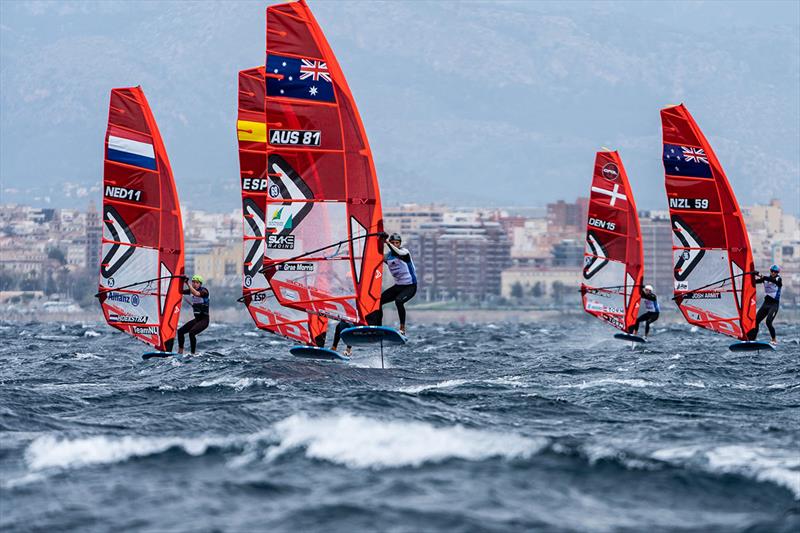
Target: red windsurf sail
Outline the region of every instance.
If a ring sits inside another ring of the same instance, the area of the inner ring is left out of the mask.
[[[750,244],[743,217],[732,189],[713,150],[687,109],[682,104],[661,109],[665,178],[673,235],[674,275],[674,298],[684,316],[689,323],[743,340],[755,324],[755,288],[752,273],[754,268]]]
[[[327,329],[327,319],[298,310],[280,305],[265,277],[259,273],[263,265],[267,234],[264,210],[268,194],[266,126],[265,121],[265,85],[264,66],[239,72],[239,86],[237,132],[240,165],[243,218],[243,276],[242,299],[257,327],[309,345]]]
[[[184,275],[184,246],[180,208],[171,169],[156,122],[141,87],[111,89],[108,126],[105,138],[102,253],[98,296],[105,319],[111,325],[162,351],[166,350],[165,344],[174,338],[180,314],[182,279]]]
[[[599,151],[596,155],[588,212],[585,257],[582,288],[584,308],[586,312],[595,316],[626,332],[635,324],[640,303],[644,269],[643,252],[640,226],[636,206],[626,173],[617,151]]]
[[[307,5],[302,1],[270,6],[266,14],[266,101],[267,175],[262,203],[267,235],[264,257],[264,273],[281,304],[311,313],[360,324],[366,323],[366,316],[378,309],[381,289],[382,244],[375,234],[382,231],[382,216],[378,184],[368,141],[352,95],[336,58]]]

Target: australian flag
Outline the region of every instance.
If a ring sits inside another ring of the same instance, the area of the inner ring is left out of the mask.
[[[706,178],[712,178],[711,169],[707,155],[702,148],[698,148],[664,143],[663,160],[666,175],[678,176]]]
[[[313,59],[301,59],[270,54],[267,57],[266,71],[267,75],[267,96],[286,97],[327,102],[335,102],[335,98],[331,76],[326,62]],[[273,75],[283,75],[282,79],[279,79]]]

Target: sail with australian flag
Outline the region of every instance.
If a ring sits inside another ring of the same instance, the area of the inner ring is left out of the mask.
[[[257,327],[304,344],[317,344],[316,339],[324,338],[327,328],[327,318],[280,305],[265,277],[259,273],[263,265],[267,234],[264,213],[265,200],[269,193],[267,185],[267,146],[265,116],[265,77],[264,66],[239,71],[239,85],[237,131],[240,165],[243,220],[243,282],[241,299]]]
[[[356,324],[366,324],[368,316],[378,309],[381,291],[383,247],[378,235],[383,230],[379,189],[370,148],[355,102],[341,69],[322,31],[304,1],[269,6],[266,15],[266,79],[265,116],[267,173],[265,182],[257,184],[267,193],[257,198],[258,208],[263,208],[266,234],[263,271],[280,304],[306,312]]]
[[[107,130],[105,138],[102,225],[102,251],[98,297],[104,317],[108,324],[152,346],[159,352],[170,352],[179,319],[184,271],[184,246],[180,207],[170,165],[157,125],[141,87],[112,89]]]
[[[584,310],[626,333],[635,325],[640,304],[644,267],[641,231],[637,210],[626,172],[618,152],[603,150],[596,153],[588,212],[582,288]],[[627,340],[641,340],[635,336],[618,335]]]
[[[686,107],[682,104],[661,109],[665,179],[673,236],[674,276],[674,299],[689,323],[745,341],[755,322],[755,287],[752,274],[754,267],[750,244],[742,213],[730,184],[710,145]]]

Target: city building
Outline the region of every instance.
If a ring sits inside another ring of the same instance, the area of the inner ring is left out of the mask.
[[[499,296],[501,288],[501,272],[510,265],[510,242],[503,227],[497,222],[483,221],[466,213],[446,214],[442,223],[431,223],[421,225],[416,239],[410,243],[419,281],[421,299],[428,300],[486,301]]]
[[[672,250],[673,243],[671,225],[668,211],[644,211],[639,213],[644,259],[644,283],[653,285],[656,294],[663,298],[672,296],[674,283],[674,262]]]
[[[446,210],[444,206],[434,205],[403,204],[399,206],[384,207],[383,215],[384,227],[387,232],[398,232],[402,235],[415,234],[419,231],[421,225],[426,224],[442,222],[444,213]]]
[[[213,247],[206,253],[194,255],[192,274],[201,274],[207,283],[217,286],[236,286],[241,284],[243,272],[242,261],[242,248],[241,244],[223,246],[219,245]]]
[[[501,277],[502,283],[502,296],[507,299],[536,304],[555,304],[564,305],[572,303],[579,305],[581,301],[579,289],[582,282],[582,269],[571,267],[541,267],[519,266],[504,270]]]

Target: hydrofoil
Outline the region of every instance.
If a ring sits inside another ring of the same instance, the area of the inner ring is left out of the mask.
[[[402,334],[397,330],[393,328],[382,326],[357,326],[342,330],[341,339],[348,345],[360,345],[381,343],[398,344],[407,344],[407,337]]]
[[[636,335],[624,333],[618,333],[614,335],[615,339],[631,342],[640,343],[644,343],[648,342],[646,339]]]
[[[734,352],[746,352],[766,350],[770,350],[774,351],[775,347],[771,344],[767,342],[761,341],[743,341],[741,342],[734,343],[729,346],[730,350]]]
[[[180,355],[175,352],[151,351],[153,352],[145,352],[142,356],[142,360],[147,360],[155,358],[165,358]]]
[[[309,359],[320,360],[341,361],[346,362],[350,361],[350,357],[340,354],[334,350],[312,346],[297,345],[291,348],[290,352],[293,356]]]

